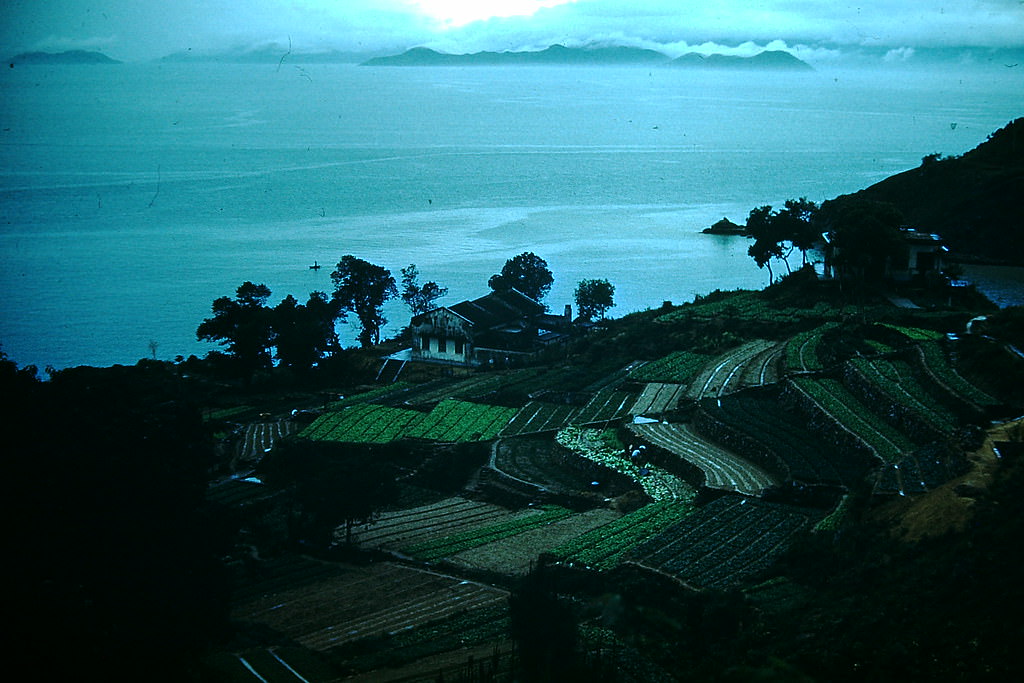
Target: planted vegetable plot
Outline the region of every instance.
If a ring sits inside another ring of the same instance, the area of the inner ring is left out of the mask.
[[[935,382],[960,400],[979,407],[985,407],[997,405],[998,401],[965,379],[955,371],[941,346],[937,343],[932,342],[919,345],[919,357],[922,367]]]
[[[298,435],[306,439],[361,443],[384,443],[405,438],[416,438],[447,442],[488,440],[494,438],[516,413],[518,409],[483,405],[450,399],[438,404],[428,415],[412,410],[394,408],[373,404],[353,405],[339,412],[322,415]]]
[[[630,371],[628,377],[638,381],[686,384],[711,360],[711,356],[685,351],[679,351],[670,354],[660,359],[646,363]]]
[[[453,497],[438,502],[404,510],[384,513],[374,522],[357,526],[353,530],[353,539],[362,546],[393,550],[424,542],[439,537],[498,522],[512,514],[506,509],[496,505],[457,497]],[[345,533],[343,528],[338,533],[342,539]]]
[[[422,405],[436,403],[450,398],[469,399],[482,399],[500,390],[509,390],[521,385],[532,384],[537,377],[542,374],[542,370],[537,368],[522,369],[497,372],[480,372],[459,380],[440,380],[410,389],[404,396],[405,402],[411,405]]]
[[[553,549],[552,554],[567,563],[578,564],[601,570],[607,570],[616,567],[623,556],[642,541],[660,533],[671,525],[680,521],[694,510],[689,502],[659,501],[645,506],[616,520],[592,530]]]
[[[572,423],[578,425],[606,422],[622,418],[628,415],[637,398],[636,394],[620,391],[613,387],[608,387],[597,392],[591,400],[573,416]]]
[[[233,619],[261,625],[310,649],[324,651],[363,637],[392,634],[454,614],[506,600],[507,593],[489,586],[390,563],[376,563],[362,567],[347,566],[325,572],[307,562],[282,568],[272,579],[250,588],[236,603],[232,613]]]
[[[903,362],[878,359],[855,358],[849,361],[850,367],[894,401],[917,414],[936,430],[949,434],[957,425],[957,419],[920,385],[916,379],[909,365]]]
[[[449,561],[457,565],[509,575],[523,575],[536,564],[540,555],[573,539],[577,538],[595,528],[600,528],[618,517],[617,513],[607,509],[596,509],[585,512],[573,514],[459,553],[449,557]]]
[[[794,371],[814,371],[823,369],[823,365],[818,354],[818,348],[824,335],[831,330],[839,326],[837,322],[830,322],[794,336],[785,345],[785,362],[788,369]]]
[[[393,408],[375,404],[361,404],[351,406],[339,412],[327,413],[319,417],[299,434],[300,438],[315,440],[357,443],[384,443],[402,438],[408,428],[424,418],[424,414],[417,411]]]
[[[296,424],[291,422],[282,420],[270,423],[255,423],[247,425],[243,431],[242,437],[236,448],[236,459],[233,464],[237,466],[240,462],[257,461],[273,448],[276,442],[288,435],[296,431]]]
[[[766,568],[786,549],[796,533],[817,522],[818,517],[799,509],[737,496],[725,496],[712,502],[640,544],[626,558],[641,565],[672,574],[695,588],[725,589]]]
[[[767,471],[733,453],[714,445],[691,431],[687,426],[682,424],[653,423],[630,425],[630,429],[640,437],[684,459],[698,467],[705,473],[705,485],[712,488],[726,489],[749,495],[758,495],[765,489],[777,483]]]
[[[451,399],[440,402],[427,416],[409,426],[404,433],[407,438],[419,438],[437,441],[452,442],[485,441],[495,438],[520,409],[472,403]]]
[[[655,501],[676,500],[685,502],[692,501],[696,494],[695,490],[681,479],[661,468],[651,465],[643,467],[628,460],[620,449],[610,447],[603,438],[600,430],[569,427],[557,433],[556,439],[559,444],[590,460],[631,478]]]
[[[577,456],[562,449],[549,437],[521,437],[513,439],[500,439],[496,445],[493,466],[500,472],[551,491],[570,494],[594,490],[604,497],[615,497],[629,490],[631,481],[595,464],[580,460]],[[599,485],[592,485],[596,479]]]
[[[498,522],[474,528],[406,546],[402,549],[404,553],[416,559],[424,561],[432,561],[451,556],[469,549],[485,545],[564,518],[573,514],[570,510],[555,506],[544,506],[543,508],[512,514]]]

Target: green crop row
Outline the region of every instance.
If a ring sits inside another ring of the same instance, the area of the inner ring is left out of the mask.
[[[989,406],[996,405],[998,401],[969,382],[956,372],[950,364],[941,346],[936,342],[922,344],[920,347],[925,364],[930,372],[937,377],[939,381],[945,385],[956,394],[980,406]]]
[[[431,561],[452,555],[524,532],[530,529],[560,520],[572,514],[570,510],[555,506],[545,506],[540,512],[510,519],[497,523],[418,543],[404,549],[405,553],[419,560]]]
[[[904,436],[878,417],[859,401],[839,381],[828,379],[797,378],[796,385],[800,388],[841,424],[858,436],[874,450],[883,461],[891,463],[898,462],[903,454],[913,449],[913,444]]]
[[[678,351],[639,367],[628,373],[631,379],[648,382],[659,382],[685,384],[704,367],[711,358],[707,355],[684,351]]]
[[[660,533],[670,525],[679,521],[692,512],[692,504],[666,500],[649,504],[610,523],[591,530],[553,550],[554,555],[566,561],[582,564],[596,569],[605,570],[614,568],[626,553],[646,538]]]
[[[519,409],[473,403],[451,399],[447,399],[439,404],[425,417],[407,430],[406,437],[450,442],[467,441],[484,441],[492,439],[506,426],[517,413]]]
[[[838,326],[838,322],[829,322],[810,330],[797,334],[788,341],[785,348],[787,368],[799,370],[819,370],[823,368],[817,353],[817,349],[825,333]]]
[[[375,404],[357,404],[339,411],[323,414],[300,433],[298,437],[314,440],[360,443],[384,443],[401,439],[409,429],[424,417],[422,413],[416,411],[393,408]]]
[[[937,331],[917,327],[903,326],[887,323],[875,323],[881,326],[893,330],[914,341],[929,341],[938,340],[944,338],[944,334]]]
[[[876,359],[855,358],[850,361],[853,367],[860,371],[867,379],[883,390],[886,394],[923,417],[934,427],[943,432],[951,432],[957,422],[956,418],[930,395],[916,380],[905,363]]]

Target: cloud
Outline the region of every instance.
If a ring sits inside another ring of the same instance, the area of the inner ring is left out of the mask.
[[[861,0],[856,3],[831,3],[818,0],[642,0],[481,0],[467,5],[474,13],[457,15],[455,0],[173,0],[46,0],[3,0],[0,4],[0,44],[9,51],[52,45],[86,45],[107,50],[114,57],[146,59],[185,49],[207,50],[222,45],[286,43],[290,37],[297,49],[396,50],[424,44],[459,52],[540,48],[554,43],[581,44],[604,39],[639,45],[660,45],[676,51],[713,44],[739,51],[745,45],[766,46],[776,39],[805,50],[846,50],[858,47],[886,49],[970,46],[981,47],[1024,47],[1024,4],[1019,0],[901,0]],[[471,21],[489,7],[503,15]]]

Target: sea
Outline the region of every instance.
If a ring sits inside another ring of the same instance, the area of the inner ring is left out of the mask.
[[[819,203],[919,165],[926,154],[961,155],[1024,112],[1024,71],[999,64],[933,70],[818,70],[805,73],[705,72],[649,67],[381,67],[283,62],[274,64],[152,63],[143,64],[15,66],[0,73],[0,350],[21,367],[104,366],[204,354],[219,347],[194,336],[216,297],[231,296],[245,280],[268,285],[273,305],[289,294],[304,302],[311,291],[331,291],[330,271],[348,253],[392,270],[415,264],[422,278],[449,288],[442,305],[486,295],[488,278],[519,252],[532,251],[547,262],[556,280],[544,303],[561,313],[581,278],[606,278],[615,286],[613,316],[686,301],[710,291],[765,287],[769,275],[748,257],[745,238],[700,234],[723,216],[741,224],[751,209],[803,196]],[[1024,303],[1019,272],[987,275],[1003,306]],[[386,306],[386,336],[408,324],[409,312],[396,300]],[[355,345],[355,322],[338,327],[343,344]]]

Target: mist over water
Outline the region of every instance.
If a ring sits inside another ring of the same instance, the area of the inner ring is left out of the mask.
[[[718,289],[762,287],[768,278],[746,255],[747,240],[700,235],[698,231],[724,216],[741,223],[751,208],[802,196],[820,202],[918,165],[926,153],[961,154],[1022,113],[1024,87],[1009,74],[856,73],[758,74],[613,67],[461,68],[383,68],[288,65],[158,64],[106,67],[20,67],[0,75],[0,284],[0,345],[20,365],[128,364],[148,355],[153,340],[159,358],[205,353],[217,346],[195,341],[195,329],[217,297],[229,295],[245,280],[267,284],[274,304],[290,293],[303,302],[311,290],[331,291],[330,270],[348,252],[397,272],[414,262],[424,278],[449,287],[448,304],[487,293],[486,281],[508,258],[530,249],[548,261],[556,281],[545,303],[559,312],[581,278],[608,278],[616,287],[616,316]],[[388,335],[408,322],[408,312],[396,304],[388,307]],[[357,330],[342,324],[341,338],[351,345]]]

